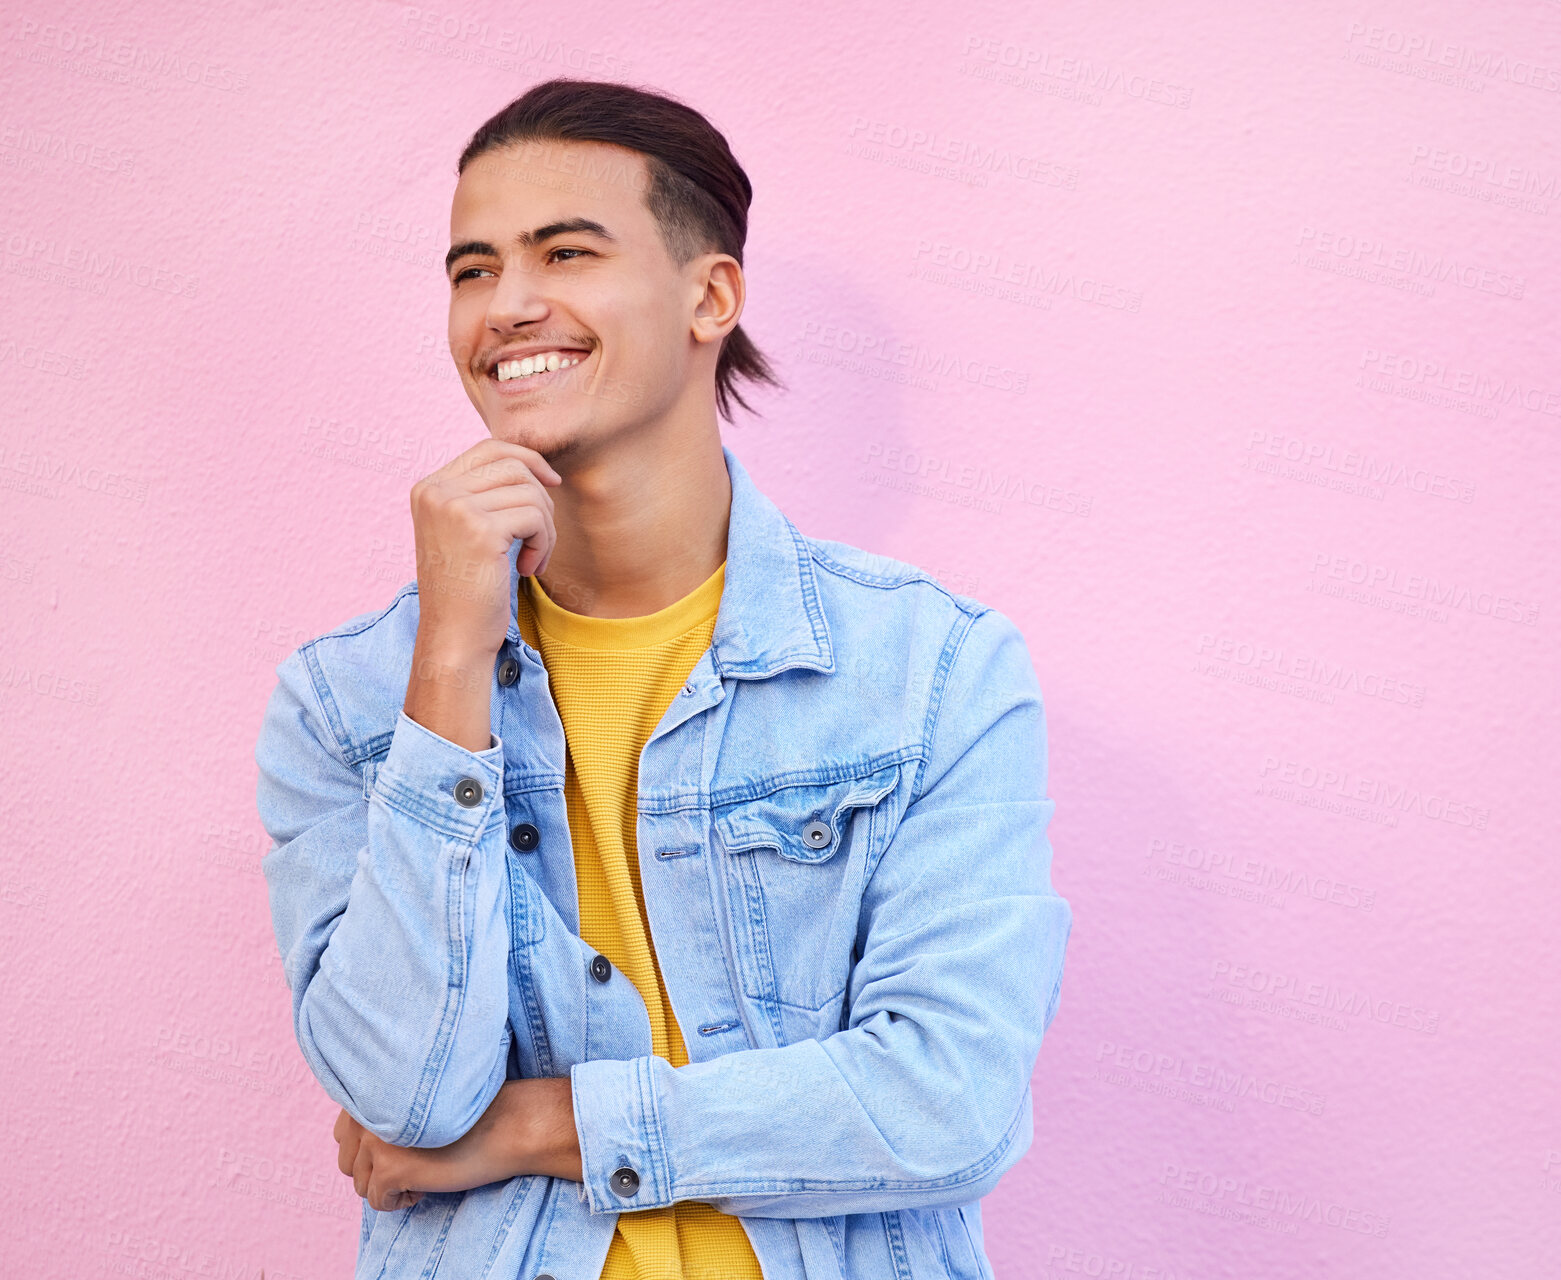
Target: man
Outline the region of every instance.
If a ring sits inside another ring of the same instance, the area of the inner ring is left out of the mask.
[[[280,665],[257,748],[259,813],[275,844],[263,861],[302,1054],[334,1101],[341,1167],[365,1201],[357,1276],[662,1277],[988,1277],[978,1202],[1032,1142],[1032,1068],[1057,1006],[1072,911],[1051,886],[1044,710],[1024,639],[1009,619],[896,560],[799,533],[719,439],[739,378],[775,379],[740,327],[749,183],[720,133],[683,103],[621,85],[559,79],[536,87],[485,124],[463,153],[451,217],[449,347],[488,437],[412,488],[417,575],[390,603],[303,645]]]

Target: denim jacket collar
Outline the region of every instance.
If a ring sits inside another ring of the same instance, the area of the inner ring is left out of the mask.
[[[724,586],[710,649],[717,676],[735,678],[763,678],[795,666],[829,673],[835,669],[830,633],[821,603],[812,559],[804,539],[790,519],[759,489],[730,449],[721,445],[732,488]],[[519,587],[518,558],[522,543],[517,539],[509,550],[511,620],[507,634],[509,642],[518,648],[522,641],[515,612]]]

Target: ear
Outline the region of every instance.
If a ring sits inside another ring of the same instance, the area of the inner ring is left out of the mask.
[[[741,265],[731,255],[711,254],[699,259],[699,269],[694,276],[699,288],[691,324],[691,334],[697,342],[718,343],[738,325],[745,298],[745,282]]]

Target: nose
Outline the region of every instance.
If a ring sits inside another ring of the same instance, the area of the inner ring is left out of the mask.
[[[543,277],[515,261],[504,266],[488,300],[487,322],[496,332],[507,333],[523,325],[545,319],[549,313],[549,304],[543,292]]]

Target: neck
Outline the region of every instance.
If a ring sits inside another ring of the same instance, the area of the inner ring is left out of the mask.
[[[707,428],[681,440],[648,430],[595,454],[573,456],[554,463],[564,482],[553,490],[556,541],[547,568],[537,579],[550,598],[572,612],[603,618],[639,617],[659,611],[687,595],[712,575],[726,558],[731,488],[714,419]]]

